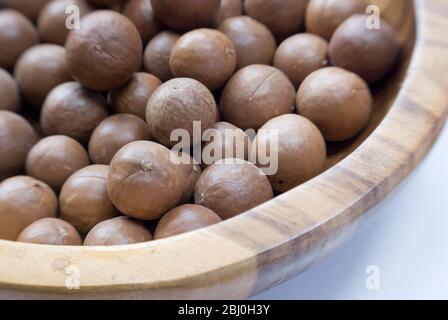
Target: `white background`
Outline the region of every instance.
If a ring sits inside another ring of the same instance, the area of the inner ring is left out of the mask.
[[[448,299],[448,126],[447,126],[429,155],[411,175],[391,194],[373,210],[378,216],[376,221],[362,230],[351,240],[328,257],[298,276],[253,298],[258,299]],[[379,290],[370,290],[366,289],[366,268],[370,265],[379,266]]]

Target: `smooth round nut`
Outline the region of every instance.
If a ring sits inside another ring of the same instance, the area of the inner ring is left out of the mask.
[[[275,53],[274,62],[274,66],[284,72],[292,82],[297,89],[305,78],[311,73],[328,65],[328,43],[322,38],[313,34],[301,33],[288,38],[282,42]]]
[[[89,147],[89,154],[93,163],[98,164],[103,164],[108,165],[116,153],[123,147],[129,143],[140,140],[150,140],[149,131],[145,122],[136,116],[129,114],[117,114],[104,119],[97,127],[90,138]]]
[[[164,82],[168,81],[174,77],[171,71],[169,63],[173,47],[180,37],[181,36],[170,31],[163,31],[158,34],[150,41],[145,49],[143,58],[144,70],[154,75]]]
[[[39,42],[38,33],[30,21],[22,14],[14,10],[0,10],[0,68],[11,70],[22,53],[26,50]],[[15,1],[17,0],[10,0]]]
[[[3,181],[0,185],[0,239],[15,241],[22,230],[37,220],[48,217],[56,217],[57,213],[57,199],[53,190],[48,186],[42,182],[30,177],[24,176],[16,176]]]
[[[195,188],[195,203],[206,207],[212,210],[223,219],[227,219],[235,216],[253,208],[269,200],[273,197],[273,191],[268,179],[256,166],[246,161],[234,159],[225,159],[219,161],[205,170],[199,179]]]
[[[0,68],[0,110],[5,110],[15,112],[19,112],[21,105],[21,98],[19,89],[16,80],[5,70]]]
[[[210,91],[202,84],[196,80],[185,78],[177,78],[169,81],[160,86],[153,94],[149,100],[146,111],[146,119],[152,136],[164,145],[169,146],[179,145],[184,146],[190,146],[198,142],[193,135],[193,130],[194,122],[200,122],[201,128],[201,134],[215,123],[218,119],[218,111],[214,97]],[[179,129],[185,129],[189,136],[189,141],[172,141],[171,136],[172,132]]]
[[[95,226],[88,234],[84,242],[84,246],[108,246],[132,244],[150,241],[154,238],[141,222],[127,217],[117,217],[102,222]]]
[[[215,25],[219,25],[220,24],[225,20],[232,17],[239,16],[243,14],[243,1],[241,0],[221,0],[221,2],[217,17],[216,18]]]
[[[100,122],[107,117],[107,104],[105,99],[100,93],[88,90],[76,82],[68,82],[58,86],[51,91],[44,102],[41,112],[40,123],[43,131],[45,135],[66,135],[81,142],[87,142],[91,134]]]
[[[130,80],[125,84],[109,93],[109,100],[113,108],[115,113],[126,113],[133,114],[144,120],[146,119],[146,106],[149,99],[154,92],[162,83],[158,78],[148,73],[140,72],[134,74]]]
[[[60,210],[60,217],[74,226],[81,234],[86,235],[94,226],[103,221],[113,218],[119,214],[109,198],[107,191],[107,180],[109,167],[105,165],[91,165],[76,172],[66,181],[62,188],[59,196]]]
[[[310,0],[310,1],[307,7],[305,20],[307,32],[318,35],[330,42],[330,40],[335,30],[347,19],[351,16],[358,13],[363,13],[367,7],[365,0],[346,0],[342,1],[338,0]]]
[[[24,15],[31,20],[36,20],[39,14],[42,9],[50,0],[1,0],[1,4],[0,7],[5,8],[13,9],[18,11]]]
[[[43,218],[33,223],[27,227],[21,232],[16,241],[20,242],[29,243],[49,245],[54,245],[77,246],[82,245],[82,240],[79,234],[75,228],[67,222],[63,220],[55,218]]]
[[[114,157],[110,165],[108,177],[108,193],[113,204],[123,213],[131,217],[143,220],[154,220],[158,219],[165,213],[177,205],[180,201],[184,191],[182,174],[179,167],[172,162],[170,156],[170,150],[159,144],[147,141],[138,141],[129,144],[122,148]]]
[[[197,29],[183,35],[176,43],[172,50],[170,61],[170,68],[174,76],[192,78],[201,82],[212,91],[222,87],[229,78],[234,73],[237,62],[237,58],[235,46],[232,42],[226,35],[219,31],[211,29]]]
[[[393,28],[385,21],[381,19],[381,29],[368,29],[366,26],[366,15],[354,15],[341,24],[332,37],[329,47],[329,53],[331,61],[333,65],[353,72],[359,75],[369,83],[373,83],[384,77],[393,67],[398,57],[400,51],[400,47],[398,43]]]
[[[75,5],[79,12],[79,17],[81,18],[93,11],[92,6],[85,0],[52,0],[46,4],[40,12],[37,22],[37,29],[42,40],[46,43],[53,43],[59,45],[64,46],[66,40],[68,35],[71,30],[65,26],[69,15],[65,11]]]
[[[237,69],[240,69],[249,65],[256,64],[263,64],[270,65],[272,62],[276,48],[276,42],[274,37],[270,30],[266,26],[247,16],[239,16],[227,19],[219,25],[218,30],[228,36],[235,46],[237,57]]]
[[[273,119],[269,121],[261,128],[252,145],[251,154],[254,159],[257,159],[257,165],[261,168],[272,166],[273,169],[277,168],[276,172],[268,177],[275,191],[280,192],[285,192],[303,183],[319,174],[323,170],[326,159],[326,145],[323,137],[319,130],[312,122],[301,116],[293,114],[288,114]],[[265,163],[261,164],[259,160],[267,155],[270,157],[271,161],[267,164]]]
[[[191,0],[187,1],[181,0],[151,0],[152,5],[156,19],[171,29],[182,31],[186,31],[203,27],[207,27],[213,25],[220,7],[221,0]]]
[[[10,111],[0,110],[0,142],[1,147],[0,158],[0,181],[6,178],[19,174],[23,170],[28,152],[37,141],[37,136],[33,128],[28,121],[21,116],[11,112]]]
[[[58,192],[67,179],[76,171],[89,165],[90,161],[86,150],[79,142],[69,137],[61,135],[57,135],[44,138],[34,145],[28,154],[26,161],[26,173],[30,176],[42,181],[49,185],[52,189]]]
[[[130,79],[133,73],[137,72],[141,66],[143,48],[140,34],[134,24],[125,16],[110,10],[100,10],[89,14],[82,18],[80,24],[80,28],[72,30],[69,35],[66,42],[67,64],[71,75],[84,86],[92,90],[103,91],[111,90],[120,86]]]
[[[60,84],[73,80],[67,69],[65,56],[66,56],[64,47],[51,44],[42,44],[32,47],[24,52],[17,62],[15,69],[15,76],[20,89],[27,104],[35,108],[40,108],[51,90]]]
[[[149,0],[128,0],[124,5],[122,12],[128,18],[134,23],[138,30],[141,36],[143,43],[145,44],[160,31],[161,27],[154,17],[153,12],[152,6]]]
[[[164,215],[158,224],[155,231],[154,236],[155,239],[159,239],[166,238],[203,228],[220,222],[222,221],[218,215],[208,208],[197,205],[187,204],[182,206],[174,208]]]
[[[262,65],[251,65],[240,70],[234,74],[227,84],[221,96],[221,112],[224,120],[244,130],[249,129],[258,129],[269,120],[283,114],[292,113],[294,106],[295,89],[291,82],[282,71],[270,66]]]
[[[337,67],[331,67],[322,69],[313,73],[304,81],[299,90],[297,96],[297,109],[298,113],[312,121],[320,130],[327,141],[343,141],[351,138],[358,134],[367,124],[371,116],[373,110],[372,97],[368,86],[363,79],[353,73]]]

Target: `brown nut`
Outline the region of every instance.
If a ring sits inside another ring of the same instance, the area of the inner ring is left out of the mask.
[[[0,10],[0,68],[11,70],[19,57],[25,50],[38,43],[39,39],[37,31],[29,20],[19,12],[12,10]],[[13,2],[18,0],[9,0]]]
[[[249,129],[258,129],[269,120],[283,114],[292,113],[294,106],[295,88],[283,72],[273,67],[264,65],[251,65],[240,70],[229,80],[221,96],[221,109],[223,120],[231,123],[244,130]]]
[[[28,152],[37,141],[37,136],[32,126],[21,116],[9,111],[0,110],[0,143],[1,147],[0,158],[0,181],[4,179],[18,174],[23,170]]]
[[[277,38],[281,40],[294,34],[299,32],[303,24],[306,7],[308,3],[308,0],[244,0],[244,10],[246,14],[266,25],[274,34]]]
[[[119,214],[109,198],[107,191],[107,180],[109,167],[105,165],[91,165],[76,172],[69,178],[63,186],[59,197],[60,211],[60,217],[70,223],[83,235],[87,234],[94,226],[103,221],[114,217]]]
[[[151,135],[164,145],[169,146],[179,145],[186,146],[190,146],[198,142],[193,135],[193,129],[194,121],[199,121],[201,125],[201,133],[212,126],[218,120],[218,111],[214,97],[210,91],[202,84],[196,80],[185,78],[177,78],[169,81],[160,86],[153,94],[148,102],[146,113],[146,117],[149,127]],[[178,143],[177,141],[171,141],[171,135],[175,129],[184,129],[188,131],[190,141],[182,141]]]
[[[234,159],[225,159],[219,161],[205,170],[199,179],[195,188],[195,203],[206,207],[212,210],[216,213],[223,219],[227,219],[235,216],[253,208],[269,200],[273,197],[273,191],[268,179],[256,166],[246,161]]]
[[[154,239],[159,239],[171,237],[177,235],[209,226],[221,222],[221,218],[213,211],[205,207],[197,205],[188,204],[174,208],[167,213],[166,213],[157,225],[154,235]]]
[[[218,14],[216,18],[215,25],[219,25],[220,24],[225,20],[231,17],[239,16],[243,14],[243,1],[241,0],[221,0],[220,8],[218,12]]]
[[[154,220],[158,219],[165,213],[177,205],[180,201],[184,191],[184,180],[181,173],[180,168],[173,163],[170,158],[170,150],[159,144],[147,141],[139,141],[128,144],[124,147],[116,154],[111,163],[108,178],[108,192],[113,204],[123,213],[131,217],[144,220]]]
[[[56,245],[77,246],[82,245],[82,240],[79,234],[75,228],[67,222],[63,220],[55,218],[43,218],[33,223],[27,227],[21,232],[16,241],[20,242],[29,243],[51,245]]]
[[[59,135],[44,138],[34,145],[27,156],[26,165],[26,174],[47,184],[57,192],[58,192],[67,179],[76,171],[89,165],[89,158],[86,150],[79,142],[67,136]]]
[[[156,19],[171,29],[182,31],[186,31],[202,27],[205,27],[213,25],[219,10],[221,0],[190,0],[186,1],[182,0],[151,0],[151,1]]]
[[[53,135],[60,134],[69,136],[81,142],[87,142],[91,134],[100,122],[107,117],[107,104],[103,96],[99,93],[83,88],[78,82],[69,82],[59,85],[50,92],[45,101],[42,108],[40,121],[44,135]]]
[[[367,15],[354,15],[341,24],[332,37],[329,48],[329,53],[331,61],[333,65],[353,72],[359,75],[369,83],[373,83],[384,77],[393,67],[400,52],[400,48],[393,29],[386,21],[381,20],[381,29],[367,29],[366,24]]]
[[[81,20],[79,29],[75,29],[70,32],[66,42],[67,64],[70,72],[74,78],[86,87],[93,90],[102,91],[110,90],[119,87],[131,78],[132,74],[138,71],[141,67],[142,55],[142,42],[140,34],[134,24],[125,16],[110,10],[100,10],[87,15]]]
[[[132,244],[150,241],[153,239],[152,234],[145,228],[144,224],[136,220],[123,216],[101,222],[92,229],[87,236],[84,242],[84,246],[108,246]]]
[[[129,114],[117,114],[107,118],[100,123],[91,136],[89,144],[89,154],[93,163],[98,164],[103,164],[108,165],[116,153],[124,146],[131,142],[142,140],[149,140],[149,131],[145,122],[136,116]]]
[[[37,108],[41,107],[45,99],[51,90],[60,84],[73,80],[68,71],[66,63],[64,47],[50,44],[43,44],[32,47],[23,53],[17,62],[15,69],[15,76],[20,89],[24,98],[28,105]]]
[[[361,131],[367,124],[369,120],[373,109],[372,98],[369,87],[362,78],[353,73],[337,67],[330,67],[319,70],[313,73],[304,81],[299,90],[297,96],[297,109],[298,113],[312,121],[320,130],[327,141],[343,141],[353,137]]]
[[[170,68],[173,74],[177,77],[186,77],[196,79],[213,91],[223,86],[224,84],[234,72],[236,67],[237,61],[236,50],[234,45],[230,39],[223,33],[212,29],[197,29],[183,35],[176,43],[172,51],[170,59]]]
[[[42,182],[30,177],[24,176],[17,176],[3,181],[0,185],[0,239],[9,240],[16,240],[22,230],[35,221],[47,217],[56,217],[57,211],[57,199],[55,194],[51,188]]]
[[[144,70],[154,75],[164,82],[168,81],[174,77],[172,73],[170,68],[169,63],[170,58],[173,47],[180,37],[181,36],[170,31],[163,31],[154,37],[148,44],[144,52],[143,62],[144,64]]]
[[[152,38],[160,31],[160,26],[153,16],[153,11],[152,6],[149,0],[128,0],[124,5],[122,13],[130,19],[136,26],[142,38],[143,44],[146,44]]]
[[[173,159],[177,160],[176,164],[178,164],[181,171],[181,175],[183,182],[183,195],[180,202],[181,204],[190,202],[193,198],[194,194],[194,189],[197,181],[201,175],[202,171],[198,163],[195,162],[193,158],[188,154],[178,150],[171,150],[172,154],[171,156],[177,157]]]
[[[132,76],[131,80],[122,86],[110,92],[109,96],[109,100],[113,108],[115,113],[129,113],[137,116],[144,120],[146,119],[146,106],[150,97],[154,92],[162,83],[159,79],[151,74],[140,72],[141,73],[136,73]]]
[[[19,89],[15,79],[5,70],[0,68],[0,110],[5,110],[14,112],[18,112],[21,106],[21,99]]]
[[[326,147],[324,139],[317,127],[310,121],[303,117],[295,114],[288,114],[273,119],[267,122],[261,129],[253,143],[251,153],[253,157],[259,160],[261,156],[269,156],[272,161],[277,161],[278,166],[276,173],[268,177],[274,189],[279,192],[285,192],[303,183],[317,175],[323,170],[326,158]],[[272,164],[262,165],[259,162],[260,169]]]
[[[247,16],[239,16],[227,19],[219,25],[218,30],[228,36],[235,46],[237,57],[237,69],[240,69],[249,65],[256,64],[265,64],[270,65],[272,62],[276,48],[276,42],[274,37],[270,30],[266,26]]]
[[[92,11],[93,9],[86,0],[54,0],[49,2],[41,11],[38,18],[37,25],[38,31],[44,43],[52,43],[64,46],[67,36],[71,30],[65,26],[68,18],[72,11],[66,12],[71,6],[76,6],[79,10],[79,17],[81,18]]]
[[[227,158],[236,158],[244,160],[248,160],[251,141],[249,136],[241,129],[227,122],[216,122],[209,131],[205,133],[204,140],[205,141],[203,148],[203,157],[202,161],[205,166],[210,165],[219,160]],[[207,159],[204,158],[206,155]]]
[[[329,42],[334,32],[346,19],[355,14],[364,12],[367,6],[364,0],[346,0],[342,1],[338,0],[310,0],[307,8],[305,20],[307,32],[315,34],[320,36]]]
[[[29,19],[35,21],[43,7],[51,0],[1,0],[0,7],[13,9],[19,11]]]
[[[274,62],[274,66],[284,72],[292,82],[297,89],[305,78],[311,73],[328,65],[328,43],[324,39],[312,34],[302,33],[304,34],[298,34],[288,38],[282,42],[275,53]]]

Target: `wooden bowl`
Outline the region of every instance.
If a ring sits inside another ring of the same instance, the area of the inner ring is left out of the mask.
[[[240,216],[211,227],[164,240],[134,245],[115,247],[54,247],[0,241],[0,298],[148,298],[225,299],[244,298],[273,286],[295,275],[351,237],[361,224],[369,220],[366,211],[382,200],[411,172],[429,150],[444,124],[448,108],[448,0],[375,0],[382,10],[383,17],[395,26],[405,47],[401,66],[379,87],[375,89],[375,115],[369,127],[357,138],[344,144],[332,145],[327,171],[314,179]]]

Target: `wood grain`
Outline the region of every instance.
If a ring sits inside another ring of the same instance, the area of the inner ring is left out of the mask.
[[[376,92],[376,113],[369,128],[359,137],[343,146],[337,146],[328,164],[332,167],[316,178],[240,216],[211,227],[164,240],[129,246],[104,248],[82,247],[51,247],[0,241],[0,297],[5,298],[141,298],[229,299],[244,298],[281,282],[300,272],[350,238],[360,225],[367,223],[370,217],[366,212],[390,193],[415,167],[429,150],[444,124],[448,107],[448,0],[377,0],[387,18],[396,28],[403,42],[407,44],[402,65]],[[66,268],[71,265],[78,266],[80,273],[80,290],[68,290],[65,285],[67,279]],[[414,21],[417,29],[415,49],[411,50],[414,37]],[[408,65],[406,58],[412,55]]]

